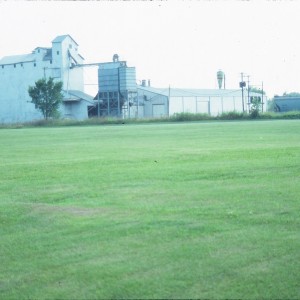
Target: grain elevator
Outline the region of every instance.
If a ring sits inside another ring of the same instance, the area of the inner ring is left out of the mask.
[[[130,117],[130,105],[131,107],[137,97],[136,74],[135,67],[128,67],[126,61],[119,61],[119,56],[115,54],[112,62],[98,63],[98,93],[94,99],[96,104],[94,114],[100,116],[126,117]]]

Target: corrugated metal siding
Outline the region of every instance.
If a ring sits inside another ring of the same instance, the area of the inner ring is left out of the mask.
[[[297,110],[300,110],[300,97],[275,97],[274,100],[278,111],[281,112],[285,112]]]
[[[98,70],[98,78],[99,90],[102,91],[118,91],[119,89],[119,75],[118,68],[113,68],[115,69],[106,69]]]
[[[134,67],[121,67],[122,68],[119,68],[120,91],[131,90],[136,90],[137,86],[136,85],[136,72]]]

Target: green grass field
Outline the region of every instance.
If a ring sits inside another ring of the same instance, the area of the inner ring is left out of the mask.
[[[0,136],[0,239],[0,299],[63,299],[152,298],[267,299],[300,299],[300,120],[277,121],[215,122],[75,127],[0,129]]]

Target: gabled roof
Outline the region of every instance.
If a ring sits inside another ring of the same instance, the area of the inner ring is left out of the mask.
[[[64,90],[63,92],[64,96],[64,102],[80,102],[78,101],[84,100],[92,103],[93,101],[93,97],[81,91],[77,90],[67,90],[69,91]]]
[[[138,90],[146,91],[158,94],[165,96],[176,97],[201,97],[205,96],[210,97],[208,96],[214,97],[212,96],[218,97],[235,96],[240,96],[241,94],[241,90],[239,89],[198,89],[170,88],[157,88],[151,87],[137,86]],[[251,95],[257,94],[259,93],[250,92]]]
[[[59,43],[63,41],[64,39],[68,37],[71,38],[74,43],[78,46],[77,42],[69,35],[60,35],[62,36],[58,36],[51,42],[54,43]]]
[[[51,49],[48,47],[36,47],[34,50],[42,49],[45,50]]]
[[[31,53],[31,54],[18,55],[8,56],[3,57],[0,61],[0,65],[11,64],[13,64],[25,62],[31,62],[35,61],[35,54]]]

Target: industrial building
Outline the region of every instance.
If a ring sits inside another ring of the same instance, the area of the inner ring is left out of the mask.
[[[261,103],[261,110],[263,110],[264,101],[262,93],[253,92],[245,93],[240,89],[223,89],[224,75],[223,71],[218,71],[217,74],[219,89],[183,89],[167,87],[168,88],[155,88],[150,86],[150,80],[143,80],[141,85],[136,85],[136,71],[134,67],[128,67],[126,61],[118,61],[118,55],[114,55],[113,62],[101,63],[98,64],[98,87],[99,91],[94,99],[95,103],[90,109],[89,116],[117,116],[125,118],[155,118],[171,116],[176,113],[186,112],[193,113],[202,113],[214,116],[230,111],[245,112],[250,111],[252,99],[260,99]]]
[[[52,48],[38,47],[28,54],[3,57],[0,61],[0,123],[13,123],[30,121],[43,118],[41,113],[34,106],[28,93],[28,87],[34,85],[36,81],[42,78],[47,78],[52,77],[56,80],[63,81],[64,99],[63,103],[60,109],[61,116],[64,118],[71,118],[84,119],[88,117],[88,112],[87,107],[93,103],[93,97],[84,93],[84,80],[82,68],[73,68],[75,66],[83,63],[84,59],[78,52],[78,45],[70,35],[62,35],[55,38],[52,42]]]
[[[275,106],[275,110],[278,112],[299,111],[300,111],[300,97],[281,96],[275,96],[274,99]]]
[[[61,117],[81,120],[93,117],[104,117],[108,116],[122,118],[153,118],[170,116],[176,113],[184,112],[197,113],[205,113],[211,115],[217,115],[225,112],[234,111],[241,112],[250,110],[251,98],[263,96],[250,91],[246,96],[241,89],[225,89],[225,75],[220,69],[217,73],[219,89],[180,89],[172,87],[156,88],[150,86],[150,81],[143,80],[141,85],[137,84],[135,67],[128,67],[126,61],[121,61],[116,53],[111,62],[99,62],[91,64],[84,64],[84,58],[78,53],[78,45],[70,35],[62,35],[55,38],[52,42],[52,48],[38,47],[29,54],[3,57],[0,61],[0,123],[12,123],[32,121],[43,118],[41,114],[31,102],[28,92],[28,87],[34,85],[38,79],[52,77],[56,80],[63,81],[63,92],[64,98],[60,110]],[[96,95],[89,95],[84,92],[85,83],[83,69],[91,66],[98,67],[98,91]]]
[[[248,94],[243,96],[241,90],[225,89],[195,89],[165,88],[155,88],[148,86],[138,86],[138,99],[132,106],[132,110],[134,109],[136,116],[153,117],[171,116],[176,113],[186,112],[191,113],[204,113],[212,116],[216,116],[225,112],[235,111],[240,112],[245,111],[249,111],[252,97],[261,97],[260,93],[249,92],[249,99]],[[130,115],[134,115],[133,111]]]

